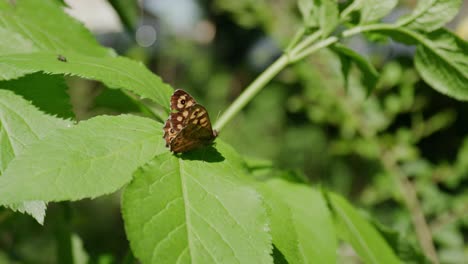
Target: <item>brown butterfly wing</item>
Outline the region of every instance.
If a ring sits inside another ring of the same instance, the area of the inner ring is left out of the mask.
[[[172,128],[172,127],[170,118],[168,118],[165,123],[164,127],[163,128],[164,133],[163,138],[165,139],[166,143],[166,147],[168,147],[170,142],[173,138],[169,138],[172,136],[176,136],[174,134],[175,131],[170,129]]]
[[[182,90],[179,89],[175,91],[171,97],[171,111],[175,111],[179,112],[192,106],[196,104],[196,102],[191,95],[190,95],[186,92]]]
[[[189,112],[188,117],[183,119],[183,128],[177,134],[170,142],[170,150],[176,153],[188,151],[201,146],[210,144],[216,137],[216,133],[212,129],[211,124],[208,113],[204,107],[200,105],[196,104],[195,105],[185,110]]]
[[[206,144],[201,140],[197,138],[193,138],[187,139],[188,135],[192,134],[195,130],[191,130],[196,127],[192,125],[188,127],[183,129],[170,143],[170,150],[175,153],[182,153],[202,146]]]
[[[163,127],[164,133],[163,138],[165,139],[166,143],[166,147],[168,147],[171,141],[175,138],[177,134],[181,129],[177,131],[177,127],[173,127],[173,125],[170,118],[166,121],[164,128]]]
[[[178,111],[174,113],[171,113],[165,124],[164,129],[163,127],[164,133],[163,137],[166,142],[166,148],[170,143],[183,128],[183,120],[187,117],[189,113],[186,109],[191,107],[196,103],[192,96],[191,96],[186,92],[182,90],[178,89],[173,94],[171,97],[171,111]]]
[[[166,146],[168,146],[171,140],[176,137],[177,134],[184,128],[185,124],[185,119],[187,119],[189,112],[186,108],[183,112],[171,113],[163,129],[165,133],[164,134],[163,138],[165,138],[166,142]]]
[[[183,120],[183,124],[184,126],[188,126],[189,124],[198,125],[203,132],[210,132],[207,134],[212,134],[212,128],[210,119],[207,111],[203,106],[199,104],[195,104],[195,105],[184,111],[182,114],[184,118]]]

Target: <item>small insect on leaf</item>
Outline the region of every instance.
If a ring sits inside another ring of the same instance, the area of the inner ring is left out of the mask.
[[[58,55],[57,58],[58,60],[63,62],[67,62],[67,58],[66,57],[62,55]]]
[[[164,126],[164,138],[166,141],[166,147],[169,147],[171,152],[178,153],[182,153],[193,149],[211,144],[218,135],[217,131],[213,130],[211,124],[207,110],[201,105],[196,103],[196,101],[186,92],[180,89],[175,91],[170,100],[172,113],[170,115]]]

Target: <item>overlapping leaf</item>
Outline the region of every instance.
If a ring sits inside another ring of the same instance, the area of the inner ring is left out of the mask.
[[[352,62],[358,67],[362,74],[362,82],[366,87],[368,92],[372,91],[375,87],[378,77],[378,72],[368,60],[358,53],[351,49],[338,43],[332,47],[332,50],[336,52],[339,56],[341,61],[342,67],[342,72],[344,76],[346,84],[347,86],[347,80],[350,68],[350,63]]]
[[[318,1],[310,0],[298,0],[298,7],[303,19],[305,26],[311,28],[315,27],[319,27],[322,31],[324,37],[328,36],[336,27],[338,24],[339,13],[338,8],[336,1],[330,0],[322,0]]]
[[[73,53],[65,53],[59,54],[67,60],[65,61],[58,60],[58,54],[39,52],[40,53],[22,54],[16,54],[0,56],[0,80],[7,80],[19,77],[25,74],[41,71],[48,73],[59,74],[74,75],[89,79],[101,81],[109,87],[129,90],[145,98],[151,99],[162,106],[168,108],[167,101],[173,91],[171,87],[163,82],[160,78],[153,74],[141,64],[126,58],[120,57],[110,57],[100,58],[81,55]]]
[[[226,145],[218,141],[216,149],[206,148],[177,157],[169,153],[158,156],[136,173],[132,182],[125,190],[123,197],[123,213],[127,235],[130,241],[133,252],[144,263],[272,263],[271,252],[271,241],[266,213],[259,195],[253,188],[245,184],[243,168],[237,155]]]
[[[48,135],[55,130],[59,128],[65,128],[71,125],[71,122],[46,115],[38,110],[28,102],[23,99],[19,96],[10,91],[0,89],[0,174],[4,172],[11,160],[16,156],[22,153],[27,146]]]
[[[362,2],[360,13],[361,13],[360,18],[360,23],[363,24],[374,22],[384,17],[389,14],[398,3],[398,0],[384,0],[386,1],[378,0],[368,0]]]
[[[336,263],[336,250],[337,246],[336,235],[334,231],[333,222],[325,201],[319,192],[303,184],[297,184],[289,183],[283,180],[275,179],[260,185],[259,189],[265,198],[271,222],[271,231],[274,244],[281,252],[290,263]]]
[[[32,42],[18,33],[6,28],[0,27],[0,39],[9,41],[0,41],[0,55],[20,53],[27,53],[31,52],[38,51],[38,48],[34,46]]]
[[[0,81],[0,89],[5,89],[10,90],[17,94],[34,103],[34,105],[44,112],[64,118],[68,118],[73,117],[72,107],[70,103],[70,99],[67,93],[68,88],[66,84],[63,76],[38,73],[30,74],[16,80],[4,81]]]
[[[39,50],[59,53],[72,51],[78,53],[101,57],[115,55],[112,50],[100,46],[87,29],[80,23],[63,12],[62,7],[57,1],[51,0],[36,1],[34,0],[22,0],[20,1],[0,1],[0,27],[20,35],[31,43]],[[15,49],[14,45],[10,48]]]
[[[331,33],[334,31],[338,24],[339,20],[339,12],[337,2],[334,0],[322,0],[320,1],[315,1],[318,5],[319,23],[323,36],[326,37]]]
[[[0,179],[4,178],[3,174],[6,168],[15,157],[23,152],[27,146],[50,134],[55,130],[59,128],[65,128],[71,125],[71,122],[46,115],[38,110],[28,102],[23,99],[19,96],[10,91],[4,90],[0,90],[0,175]],[[29,201],[39,199],[32,199],[14,203],[5,204],[12,209],[27,213],[33,216],[39,223],[43,222],[46,207],[44,202],[38,201]]]
[[[409,16],[401,18],[397,23],[400,26],[404,26],[412,29],[426,32],[430,32],[440,28],[451,20],[458,13],[462,0],[419,0],[418,4],[413,12]]]
[[[337,233],[342,239],[350,244],[365,263],[371,264],[386,263],[401,263],[400,261],[391,248],[379,233],[371,224],[361,217],[357,211],[344,199],[337,195],[329,193],[329,197],[333,210],[335,216]]]
[[[58,130],[29,147],[19,155],[13,159],[3,174],[0,178],[0,201],[1,205],[33,200],[51,201],[74,200],[90,197],[95,197],[116,191],[131,180],[132,174],[137,168],[145,163],[158,153],[164,152],[164,143],[162,137],[162,128],[160,124],[146,118],[131,116],[101,116],[80,123],[72,128]]]
[[[442,93],[460,100],[468,100],[468,89],[466,85],[468,82],[468,43],[454,35],[454,34],[444,29],[440,29],[425,35],[408,29],[402,28],[391,27],[375,30],[381,33],[386,34],[396,39],[418,45],[415,60],[416,68],[426,82],[432,87]]]
[[[416,67],[422,77],[427,83],[440,92],[461,100],[468,100],[468,43],[448,31],[444,29],[440,29],[429,34],[423,43],[417,47],[415,62]]]

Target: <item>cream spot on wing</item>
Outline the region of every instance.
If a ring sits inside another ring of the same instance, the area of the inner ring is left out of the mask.
[[[177,129],[181,130],[183,128],[182,124],[178,124],[177,127]]]
[[[189,107],[193,105],[193,102],[192,101],[188,101],[187,103],[187,107]]]
[[[199,121],[202,123],[206,123],[207,119],[208,118],[204,117]]]
[[[195,119],[192,123],[196,125],[198,123],[198,119]]]
[[[186,109],[182,114],[184,117],[187,117],[189,113]]]
[[[177,118],[175,118],[179,121],[182,121],[183,119],[183,117],[181,116],[177,116]]]
[[[185,106],[183,104],[179,103],[177,105],[178,108],[182,108]]]

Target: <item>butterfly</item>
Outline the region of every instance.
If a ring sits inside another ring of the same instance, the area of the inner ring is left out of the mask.
[[[172,94],[170,102],[171,113],[164,126],[164,138],[166,142],[166,146],[174,153],[182,153],[203,146],[210,145],[218,135],[217,131],[212,129],[211,124],[207,110],[201,105],[196,102],[193,97],[183,90],[179,89]]]

